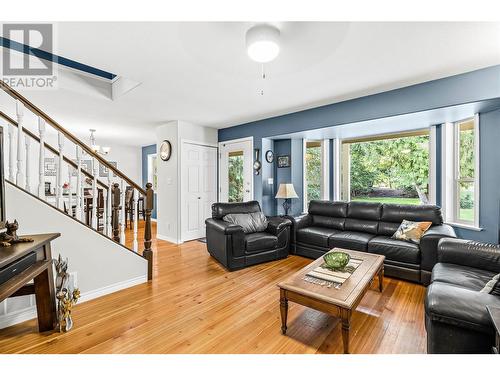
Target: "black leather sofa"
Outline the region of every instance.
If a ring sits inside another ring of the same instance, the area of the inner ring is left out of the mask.
[[[260,212],[261,208],[257,200],[243,203],[216,203],[212,205],[212,217],[206,220],[206,230],[207,246],[209,253],[230,271],[236,270],[252,265],[268,261],[286,258],[289,253],[291,220],[281,217],[269,217],[266,232],[245,234],[241,226],[228,223],[221,219],[228,214]]]
[[[425,284],[429,283],[432,269],[437,261],[437,245],[439,240],[444,237],[457,237],[452,227],[444,224],[440,208],[432,205],[405,205],[385,204],[366,202],[341,202],[312,200],[309,205],[308,214],[293,219],[292,242],[291,251],[295,254],[313,258],[318,258],[334,247],[363,251],[385,255],[385,275],[396,277]],[[419,245],[409,242],[390,239],[403,220],[418,221],[431,221],[433,224],[422,238]]]
[[[490,353],[495,341],[495,331],[486,309],[487,305],[500,307],[500,296],[486,293],[480,291],[488,281],[500,272],[500,245],[483,244],[472,241],[455,239],[444,239],[439,242],[438,249],[438,262],[432,272],[431,284],[428,288],[425,301],[425,322],[427,334],[427,353]]]

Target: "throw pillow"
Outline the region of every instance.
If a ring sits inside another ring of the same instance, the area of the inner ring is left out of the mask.
[[[500,274],[496,274],[491,280],[489,280],[480,292],[482,293],[495,294],[495,288],[498,296],[498,291],[497,284],[499,284]]]
[[[253,212],[255,213],[235,214],[229,214],[224,216],[223,219],[225,221],[233,224],[240,225],[243,229],[244,233],[250,233],[261,232],[266,230],[268,225],[268,221],[265,215],[261,212]]]
[[[429,228],[432,224],[432,222],[416,222],[404,220],[403,221],[397,230],[391,238],[395,239],[411,242],[418,244],[420,243],[420,240],[423,235]]]

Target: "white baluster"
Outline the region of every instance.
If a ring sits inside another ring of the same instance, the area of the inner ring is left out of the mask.
[[[137,237],[138,233],[138,213],[137,209],[138,195],[139,194],[138,190],[134,188],[133,193],[133,204],[131,204],[131,209],[133,213],[133,250],[138,253],[138,242]]]
[[[108,172],[107,181],[108,185],[107,200],[107,205],[106,228],[106,234],[108,237],[112,237],[112,199],[111,190],[112,186],[111,177],[111,172],[109,168],[108,167]]]
[[[16,181],[16,185],[22,187],[26,184],[24,182],[23,165],[23,158],[24,154],[23,151],[24,144],[23,143],[23,125],[24,109],[24,105],[20,101],[16,101],[16,110],[18,125],[17,151],[17,166]]]
[[[63,155],[64,139],[64,135],[59,132],[58,135],[58,140],[59,158],[57,175],[56,188],[57,189],[56,194],[56,205],[61,211],[63,208],[63,202],[62,198],[63,194],[63,183],[64,185],[62,169],[63,165]]]
[[[14,157],[15,159],[14,152],[14,128],[13,126],[9,124],[8,127],[9,147],[9,180],[14,183],[15,181],[15,177],[14,168],[15,170],[14,163]]]
[[[68,215],[72,217],[73,215],[73,206],[72,185],[72,181],[71,183],[72,177],[72,172],[73,168],[69,165],[68,166],[68,211]]]
[[[76,145],[77,172],[77,176],[76,197],[76,218],[84,223],[84,216],[83,218],[84,212],[83,205],[84,199],[82,189],[81,161],[82,155],[82,151],[80,146]]]
[[[31,192],[30,180],[31,178],[31,164],[30,160],[31,146],[31,138],[28,136],[25,137],[26,155],[26,165],[25,186],[25,190],[29,192]]]
[[[38,194],[39,198],[44,200],[46,199],[45,194],[45,175],[44,171],[45,165],[45,120],[39,116],[38,120],[39,132],[40,141],[39,158],[39,179]]]
[[[125,181],[121,180],[121,195],[120,199],[121,201],[120,203],[121,207],[120,216],[120,232],[121,230],[120,237],[120,242],[123,246],[125,243],[125,189],[124,182]]]
[[[99,163],[94,157],[93,159],[93,176],[92,189],[93,193],[92,202],[92,227],[96,230],[98,230],[98,218],[97,220],[98,207],[97,202],[98,204],[98,196],[97,183],[98,171]]]

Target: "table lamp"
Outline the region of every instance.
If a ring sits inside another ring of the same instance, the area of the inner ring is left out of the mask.
[[[298,196],[296,192],[295,191],[293,184],[289,183],[281,183],[275,198],[280,199],[284,199],[283,206],[285,213],[285,215],[287,215],[291,205],[291,198],[298,198]]]

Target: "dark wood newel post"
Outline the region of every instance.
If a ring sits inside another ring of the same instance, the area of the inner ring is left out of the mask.
[[[119,227],[119,221],[120,199],[120,189],[118,183],[114,183],[112,187],[112,228],[113,238],[116,242],[120,242]]]
[[[151,221],[151,214],[153,209],[154,201],[154,194],[151,183],[146,183],[145,209],[145,215],[146,219],[145,223],[144,242],[144,247],[143,256],[148,262],[148,280],[152,280],[153,274],[153,253],[151,249],[152,238]]]

